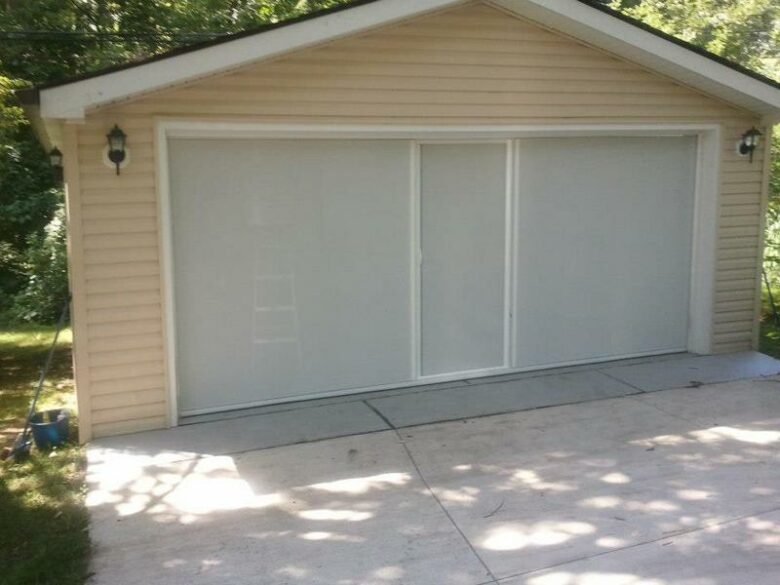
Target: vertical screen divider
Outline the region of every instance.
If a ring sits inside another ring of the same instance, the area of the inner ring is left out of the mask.
[[[412,333],[411,348],[412,352],[411,361],[411,379],[417,382],[422,376],[422,332],[421,328],[422,316],[422,276],[421,272],[422,258],[421,185],[421,150],[419,141],[414,140],[410,142],[410,180],[411,244],[411,317]]]
[[[505,264],[504,287],[505,316],[504,335],[504,367],[508,368],[513,366],[513,338],[512,334],[513,328],[513,300],[512,296],[514,288],[513,284],[514,246],[513,211],[514,207],[513,202],[515,190],[514,181],[515,170],[514,163],[514,144],[512,139],[507,139],[506,144],[506,189],[505,212]]]
[[[519,238],[518,230],[520,206],[519,198],[520,188],[520,175],[519,171],[520,153],[520,139],[512,139],[512,155],[511,159],[512,175],[512,212],[510,217],[512,238],[511,249],[511,294],[510,305],[511,323],[510,340],[511,351],[509,363],[510,368],[517,368],[516,341],[518,336],[517,323],[518,299],[518,287],[517,283],[519,276],[517,269],[517,261],[516,257]]]

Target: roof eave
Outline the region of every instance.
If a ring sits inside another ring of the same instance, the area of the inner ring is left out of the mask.
[[[33,131],[45,150],[50,150],[56,146],[62,149],[62,127],[63,121],[58,119],[46,118],[41,115],[40,107],[37,103],[29,102],[22,102],[22,107],[29,121]]]
[[[335,11],[253,35],[242,35],[225,42],[211,44],[197,50],[184,52],[168,58],[151,60],[134,66],[40,90],[41,115],[46,118],[61,119],[83,119],[86,110],[234,69],[286,53],[354,34],[401,20],[467,2],[469,0],[383,0],[358,4],[346,10]]]
[[[88,110],[234,69],[290,52],[463,3],[468,0],[381,0],[360,2],[343,10],[333,11],[253,34],[244,34],[192,50],[187,50],[67,83],[39,89],[40,114],[44,119],[81,120]],[[596,9],[584,0],[489,0],[492,4],[507,11],[530,19],[643,66],[758,115],[768,124],[780,119],[780,90],[769,81],[759,78],[648,31],[607,11]]]
[[[23,107],[26,106],[38,106],[40,103],[40,90],[35,87],[24,88],[15,90],[14,94]]]

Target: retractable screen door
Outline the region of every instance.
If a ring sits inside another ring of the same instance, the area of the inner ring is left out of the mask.
[[[479,143],[439,144],[421,144],[420,166],[421,228],[421,335],[423,376],[489,369],[503,367],[505,360],[505,272],[507,147],[505,143]]]
[[[412,377],[411,276],[411,166],[408,140],[318,140],[178,139],[169,140],[177,366],[180,410],[185,414],[409,381]]]

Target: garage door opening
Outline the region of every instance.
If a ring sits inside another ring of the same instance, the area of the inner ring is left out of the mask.
[[[168,142],[170,269],[178,412],[188,415],[385,388],[594,361],[685,351],[688,346],[697,163],[696,135],[459,140],[169,137]]]

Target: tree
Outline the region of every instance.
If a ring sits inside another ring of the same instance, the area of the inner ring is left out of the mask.
[[[55,319],[67,287],[64,259],[64,227],[62,223],[62,193],[56,184],[45,153],[38,143],[12,93],[14,89],[68,78],[114,64],[140,59],[181,46],[338,5],[346,0],[162,0],[155,2],[144,0],[6,0],[0,7],[0,84],[0,319],[43,321]]]
[[[780,79],[780,4],[775,0],[612,0],[611,7],[652,26],[774,79]],[[773,135],[764,138],[769,141],[774,158],[770,176],[770,189],[766,226],[765,269],[774,283],[780,282],[780,128],[776,127]]]
[[[613,0],[610,6],[653,27],[775,79],[780,78],[780,4],[775,0]]]
[[[0,77],[0,313],[6,313],[11,307],[14,295],[21,290],[29,279],[22,265],[22,259],[30,243],[30,237],[40,233],[51,219],[58,203],[62,198],[42,149],[33,135],[21,109],[10,100],[11,91],[20,84],[5,77]]]
[[[771,149],[773,158],[770,173],[769,198],[767,211],[766,222],[764,261],[764,268],[774,288],[780,280],[780,130],[776,127],[772,137]]]
[[[282,20],[345,3],[346,0],[276,0],[272,1],[244,0],[162,0],[154,2],[142,0],[18,0],[6,2],[5,8],[0,8],[0,30],[7,31],[0,46],[0,69],[7,76],[36,84],[74,76],[114,64],[139,59],[177,47],[265,24]]]

